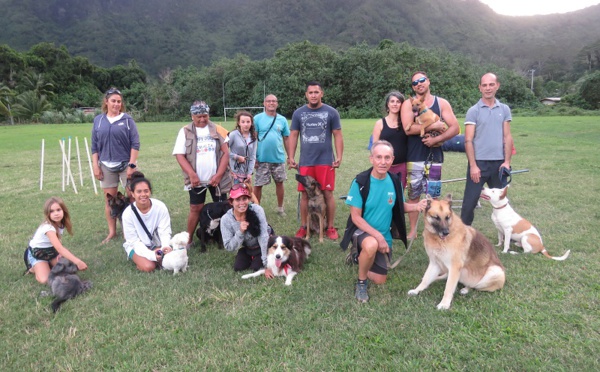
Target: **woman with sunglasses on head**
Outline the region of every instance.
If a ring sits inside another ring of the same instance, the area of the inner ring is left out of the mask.
[[[125,112],[125,106],[121,92],[115,88],[111,88],[105,93],[102,103],[102,113],[94,118],[91,139],[91,146],[93,169],[94,175],[100,182],[105,199],[104,207],[105,215],[108,226],[108,234],[102,243],[106,243],[116,236],[116,219],[111,216],[111,211],[108,202],[108,194],[115,198],[118,191],[119,181],[124,187],[136,168],[136,164],[140,147],[140,140],[136,124],[132,117]]]
[[[394,152],[394,161],[388,172],[401,175],[400,179],[404,189],[406,185],[406,169],[407,147],[407,136],[401,123],[400,116],[400,110],[405,98],[399,91],[391,91],[386,96],[385,105],[384,109],[388,115],[376,121],[372,134],[372,143],[382,140],[386,140],[392,144]]]
[[[250,194],[245,184],[241,183],[235,185],[231,188],[229,200],[233,207],[222,217],[220,222],[224,248],[228,251],[238,251],[234,264],[234,271],[240,271],[250,269],[257,271],[266,266],[267,260],[267,247],[269,236],[269,228],[263,208],[259,205],[250,203]],[[265,273],[265,277],[269,278],[273,277],[272,271],[268,268]]]
[[[230,151],[229,156],[229,165],[233,175],[234,183],[243,183],[246,179],[251,179],[256,160],[257,144],[256,131],[253,121],[253,117],[248,111],[240,111],[235,114],[236,122],[236,129],[229,133],[229,139],[228,143]]]
[[[137,171],[132,174],[130,186],[134,201],[124,211],[122,217],[125,242],[123,246],[128,258],[134,262],[138,270],[145,272],[150,272],[160,267],[163,256],[173,250],[169,245],[171,237],[171,224],[170,217],[167,207],[162,201],[152,198],[152,185],[141,172]]]

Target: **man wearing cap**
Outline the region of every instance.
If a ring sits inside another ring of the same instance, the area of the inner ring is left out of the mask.
[[[245,184],[241,183],[232,186],[229,200],[233,207],[221,218],[221,231],[225,250],[232,252],[237,251],[237,253],[234,264],[234,271],[242,271],[248,269],[256,271],[267,265],[267,248],[269,236],[269,227],[265,215],[264,209],[259,205],[250,203],[250,192]],[[268,279],[273,277],[272,271],[268,268],[265,272],[265,275]]]
[[[183,189],[189,191],[190,201],[190,209],[187,224],[187,230],[189,236],[188,249],[192,244],[194,232],[199,221],[199,215],[204,205],[207,192],[209,191],[214,202],[227,200],[227,193],[230,189],[233,182],[228,168],[229,150],[224,137],[218,133],[216,124],[210,121],[209,113],[210,107],[203,101],[195,101],[190,109],[192,122],[179,130],[173,152],[183,172],[185,185]]]
[[[509,170],[513,146],[513,140],[510,129],[510,123],[512,119],[510,108],[495,98],[496,93],[501,86],[495,74],[486,72],[480,79],[479,88],[482,98],[468,110],[465,122],[465,150],[468,161],[466,176],[466,182],[461,212],[461,219],[467,225],[471,225],[474,218],[474,211],[485,183],[491,188],[502,188],[502,183],[500,171],[503,167]]]

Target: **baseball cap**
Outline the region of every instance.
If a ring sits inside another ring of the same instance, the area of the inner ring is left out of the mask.
[[[229,199],[236,199],[242,196],[246,196],[250,197],[250,194],[248,189],[245,184],[239,183],[241,184],[237,184],[233,185],[230,191]]]

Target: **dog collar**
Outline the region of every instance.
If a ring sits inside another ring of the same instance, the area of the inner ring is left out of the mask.
[[[504,206],[498,207],[492,207],[495,209],[501,209],[507,206],[508,204],[509,203],[502,205]]]
[[[172,251],[183,250],[187,248],[184,247],[181,247],[177,248],[172,248]]]
[[[423,114],[429,110],[429,108],[427,108],[422,111],[418,113],[418,117],[419,116]]]

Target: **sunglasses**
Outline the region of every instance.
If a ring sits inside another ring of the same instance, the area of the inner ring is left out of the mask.
[[[427,77],[422,77],[416,80],[412,81],[412,86],[416,86],[420,83],[424,83],[427,79]]]
[[[246,184],[242,183],[237,183],[239,184],[234,184],[231,188],[231,190],[237,190],[241,188],[243,189],[247,189],[248,188]]]
[[[106,94],[107,99],[110,95],[117,94],[122,96],[121,92],[116,88],[112,87],[114,88],[110,88],[106,93]]]

